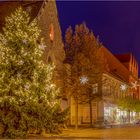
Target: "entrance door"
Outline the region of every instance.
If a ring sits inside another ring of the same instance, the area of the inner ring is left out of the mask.
[[[82,123],[90,123],[90,118],[89,113],[90,115],[89,109],[89,105],[87,104],[85,105],[83,105],[83,111],[82,115],[83,113],[82,117],[82,121],[81,119]]]

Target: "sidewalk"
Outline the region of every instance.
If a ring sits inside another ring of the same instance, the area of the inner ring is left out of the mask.
[[[130,123],[126,123],[128,124],[111,124],[105,125],[106,127],[104,128],[119,128],[130,127],[134,127],[134,124]]]
[[[103,139],[108,140],[136,140],[134,139],[140,140],[140,126],[136,126],[132,125],[134,126],[126,126],[107,129],[105,128],[101,129],[91,128],[80,128],[76,130],[71,128],[67,129],[64,130],[63,133],[58,135],[54,134],[45,134],[42,136],[31,136],[28,138],[33,139],[38,139],[61,140],[59,139],[67,140],[71,139],[74,140],[78,140],[82,139],[87,140]]]

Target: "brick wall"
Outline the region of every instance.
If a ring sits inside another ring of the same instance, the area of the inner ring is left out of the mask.
[[[55,81],[59,86],[63,87],[63,74],[64,68],[63,61],[65,57],[65,56],[62,39],[60,26],[59,23],[57,10],[56,3],[55,1],[46,1],[42,6],[41,10],[39,12],[38,16],[38,20],[41,30],[42,30],[41,35],[42,37],[43,35],[44,41],[45,41],[47,46],[44,53],[44,59],[46,63],[51,60],[55,65],[56,66]],[[50,38],[50,35],[54,37]]]

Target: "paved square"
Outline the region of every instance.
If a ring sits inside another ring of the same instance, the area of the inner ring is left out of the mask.
[[[99,129],[91,128],[79,128],[78,130],[72,129],[68,129],[63,131],[63,133],[58,136],[59,135],[53,135],[50,137],[49,135],[45,135],[45,139],[46,138],[50,140],[50,139],[61,140],[59,139],[68,140],[79,140],[83,139],[88,140],[96,139],[100,140],[98,139],[113,140],[129,140],[129,139],[133,140],[137,139],[135,140],[140,140],[140,126],[130,126],[132,127],[128,126],[130,127],[116,128]]]

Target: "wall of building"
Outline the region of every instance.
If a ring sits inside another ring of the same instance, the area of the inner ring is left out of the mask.
[[[56,3],[55,1],[49,0],[45,2],[44,2],[39,12],[37,18],[38,16],[38,22],[41,29],[42,30],[41,35],[44,39],[45,42],[47,46],[45,49],[44,55],[43,58],[46,63],[51,62],[53,62],[55,65],[56,66],[55,79],[56,84],[60,87],[63,87],[63,74],[64,68],[63,61],[65,57],[64,48],[63,44],[62,39],[61,31],[59,23],[57,10]]]
[[[87,103],[83,104],[79,104],[78,107],[78,124],[80,125],[85,124],[89,124],[90,122],[90,117],[89,104]],[[75,102],[73,98],[71,98],[70,109],[70,124],[73,125],[75,124]],[[97,102],[92,102],[92,110],[93,116],[92,120],[93,118],[93,123],[95,123],[97,119]]]
[[[129,66],[129,70],[133,78],[138,79],[138,64],[136,60],[132,54],[131,55]]]
[[[104,110],[106,106],[111,106],[109,107],[116,106],[118,105],[116,103],[117,99],[125,97],[129,95],[129,90],[128,92],[129,86],[130,85],[128,85],[116,77],[108,73],[104,73],[102,79],[102,88],[101,86],[102,94],[102,100],[93,100],[92,105],[92,112],[93,116],[92,118],[93,124],[95,124],[100,123],[104,121]],[[79,104],[78,107],[78,123],[79,125],[86,124],[86,123],[89,124],[90,122],[90,108],[88,103],[86,104]],[[75,102],[73,98],[71,98],[70,107],[70,113],[71,125],[74,125],[75,123]],[[123,91],[121,88],[122,85],[126,85],[126,90]],[[97,91],[95,92],[93,94],[99,93],[97,92],[99,91],[98,86],[94,87],[98,89],[92,91]]]

